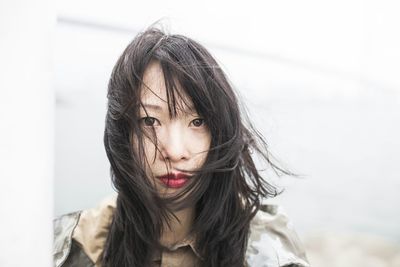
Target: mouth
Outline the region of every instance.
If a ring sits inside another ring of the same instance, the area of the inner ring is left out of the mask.
[[[167,187],[170,188],[180,188],[184,186],[189,180],[190,176],[187,175],[182,173],[170,173],[168,174],[156,177]]]

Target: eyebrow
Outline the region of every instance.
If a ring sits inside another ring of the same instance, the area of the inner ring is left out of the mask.
[[[159,110],[161,111],[162,109],[162,107],[158,105],[144,103],[142,106],[148,109]]]
[[[142,107],[147,108],[145,109],[150,109],[158,111],[162,111],[164,109],[160,106],[155,104],[143,103]],[[195,111],[194,107],[192,106],[186,106],[185,104],[185,108],[182,110],[185,112],[191,111]],[[180,110],[182,109],[177,109]]]

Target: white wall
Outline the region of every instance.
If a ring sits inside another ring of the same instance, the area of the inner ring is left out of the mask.
[[[53,201],[54,131],[54,94],[52,84],[52,64],[51,60],[52,40],[55,27],[55,9],[51,2],[46,0],[34,1],[24,0],[0,2],[0,212],[1,216],[0,225],[0,266],[12,267],[17,266],[38,266],[43,267],[51,265]]]

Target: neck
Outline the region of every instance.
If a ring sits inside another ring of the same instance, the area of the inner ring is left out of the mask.
[[[176,212],[173,214],[177,217],[172,217],[169,222],[169,226],[166,224],[164,225],[163,232],[160,239],[161,244],[166,247],[171,247],[184,239],[189,233],[191,229],[193,223],[194,215],[194,208],[190,207],[192,208],[187,208]]]

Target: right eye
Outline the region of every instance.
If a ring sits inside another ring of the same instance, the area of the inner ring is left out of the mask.
[[[141,119],[141,123],[146,127],[151,127],[160,125],[159,121],[156,118],[152,117],[144,117],[142,118]]]

